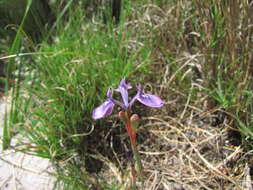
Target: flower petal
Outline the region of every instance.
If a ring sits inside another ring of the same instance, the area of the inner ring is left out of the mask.
[[[151,107],[155,107],[153,108],[158,107],[156,108],[161,107],[165,104],[164,103],[160,98],[160,97],[150,94],[145,94],[143,93],[136,99],[140,102],[145,105]]]
[[[107,98],[112,98],[113,93],[111,89],[109,88],[107,91]]]
[[[136,96],[133,99],[134,102],[136,99],[143,104],[150,107],[155,107],[153,108],[158,107],[156,108],[161,107],[165,104],[164,103],[161,99],[161,98],[155,95],[143,93],[143,92],[142,88],[140,84],[138,84],[137,87],[138,91]],[[130,104],[131,106],[132,104],[132,100]]]
[[[101,105],[93,110],[92,117],[95,120],[103,118],[111,114],[113,110],[114,106],[114,103],[110,100],[105,101],[102,105]]]
[[[119,87],[125,88],[127,90],[132,88],[132,86],[131,85],[126,83],[126,79],[124,78],[123,78],[120,83]]]
[[[128,89],[131,89],[132,87],[131,85],[127,84],[125,78],[123,78],[120,83],[117,89],[114,89],[119,92],[120,92],[124,103],[125,107],[128,107],[129,103],[128,102]]]

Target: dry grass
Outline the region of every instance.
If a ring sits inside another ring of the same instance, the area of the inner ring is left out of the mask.
[[[187,103],[183,108],[179,108],[175,111],[179,104],[177,100],[173,102],[169,102],[157,116],[143,118],[143,124],[139,131],[139,147],[141,154],[144,167],[145,179],[145,190],[180,190],[184,189],[195,190],[211,190],[215,189],[220,190],[226,189],[230,190],[252,190],[252,185],[250,171],[252,167],[252,160],[250,160],[253,152],[245,152],[241,146],[236,144],[239,140],[237,136],[231,134],[232,127],[229,119],[226,115],[217,126],[218,114],[226,114],[221,110],[211,110],[207,112]],[[126,167],[123,163],[127,160],[121,160],[121,165],[125,166],[122,173],[122,168],[106,159],[101,156],[96,158],[103,161],[107,166],[102,175],[107,179],[114,179],[121,185],[121,189],[128,189],[131,183],[130,170],[130,162]],[[183,114],[185,116],[180,119]]]
[[[252,29],[250,22],[247,18],[251,17],[251,6],[245,2],[234,1],[226,5],[212,1],[213,6],[218,10],[215,20],[210,17],[212,9],[206,3],[199,1],[177,1],[173,6],[160,8],[152,4],[146,5],[140,8],[141,13],[135,10],[132,20],[127,24],[135,27],[138,34],[145,38],[153,40],[152,60],[154,63],[150,77],[145,78],[148,83],[145,88],[155,94],[161,95],[166,102],[166,106],[161,110],[152,110],[151,114],[141,109],[139,110],[143,117],[142,126],[139,130],[139,147],[143,161],[145,173],[145,190],[214,190],[252,190],[252,183],[251,179],[253,166],[252,151],[245,150],[239,130],[234,125],[234,119],[228,111],[224,109],[223,104],[218,104],[202,89],[214,86],[218,76],[217,68],[225,67],[221,77],[230,86],[229,82],[240,85],[235,87],[235,94],[240,92],[240,88],[247,88],[247,81],[251,80],[249,64],[252,56],[249,43]],[[103,174],[107,179],[113,177],[121,185],[121,189],[129,189],[131,181],[130,174],[131,167],[122,163],[127,161],[120,159],[119,166],[100,158],[108,165]],[[231,80],[237,60],[241,60],[240,70],[236,75],[235,79]],[[215,39],[214,32],[224,32],[220,38]],[[193,24],[193,18],[199,25],[198,32]],[[239,54],[243,48],[248,54],[244,56]],[[223,19],[220,27],[215,25],[219,21],[219,17]],[[240,16],[233,13],[240,11]],[[224,55],[224,62],[219,62]],[[154,115],[151,117],[144,117],[147,115]],[[217,61],[217,65],[211,64]],[[141,44],[137,42],[133,44]]]
[[[147,119],[152,120],[149,125],[151,137],[157,141],[160,147],[156,147],[156,148],[147,152],[143,152],[145,160],[145,165],[150,174],[150,180],[147,184],[148,189],[171,189],[242,189],[243,177],[249,174],[244,174],[244,168],[248,169],[246,165],[238,170],[239,171],[235,171],[237,166],[236,161],[240,158],[243,153],[242,148],[233,146],[229,143],[228,132],[229,127],[224,120],[223,126],[217,126],[215,127],[203,122],[199,119],[193,119],[193,117],[186,118],[186,122],[182,121],[178,118],[173,118],[168,115],[166,120],[154,117]],[[191,114],[197,110],[190,110]]]

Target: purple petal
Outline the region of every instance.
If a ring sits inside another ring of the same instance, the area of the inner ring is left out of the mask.
[[[155,107],[153,108],[158,107],[156,108],[161,107],[164,105],[164,102],[157,96],[149,94],[144,94],[144,93],[142,94],[136,99],[140,102],[145,105],[151,107]]]
[[[129,105],[130,110],[132,106],[139,96],[140,94],[138,91],[137,93],[131,100],[129,104]]]
[[[122,109],[127,109],[125,105],[122,103],[114,99],[113,100],[112,94],[113,96],[113,93],[111,89],[108,89],[107,94],[107,96],[108,100],[109,100],[113,103],[120,106]]]
[[[109,99],[112,98],[112,90],[109,88],[107,91],[107,96]]]
[[[143,93],[143,92],[142,88],[140,84],[137,85],[138,90],[137,94],[133,99],[130,104],[131,105],[132,105],[132,101],[135,101],[136,99],[143,104],[147,106],[156,108],[161,107],[165,104],[164,103],[161,99],[161,98],[155,95]]]
[[[126,107],[128,107],[128,91],[125,89],[121,87],[119,87],[115,90],[119,92],[120,92],[124,103],[125,108]]]
[[[120,83],[117,89],[114,89],[119,92],[120,92],[124,103],[125,107],[128,107],[128,89],[131,89],[132,87],[131,85],[127,84],[125,78],[123,78]]]
[[[127,90],[132,88],[133,87],[129,84],[127,84],[125,79],[124,77],[121,81],[119,86],[126,89]]]
[[[95,120],[103,118],[111,114],[113,110],[114,106],[114,103],[110,100],[108,100],[101,105],[93,110],[92,117]]]
[[[112,98],[110,98],[111,102],[112,102],[116,105],[120,106],[123,110],[126,110],[127,108],[124,104]]]

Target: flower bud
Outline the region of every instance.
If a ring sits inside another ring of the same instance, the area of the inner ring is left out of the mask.
[[[133,114],[130,119],[132,121],[140,121],[140,119],[138,115],[137,114]]]
[[[135,131],[138,126],[140,122],[140,119],[138,115],[137,114],[133,114],[130,119],[132,127],[133,127]]]
[[[124,111],[120,111],[118,114],[119,117],[124,121],[128,120],[127,119],[127,113]]]

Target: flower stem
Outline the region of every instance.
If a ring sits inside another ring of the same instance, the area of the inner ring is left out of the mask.
[[[122,118],[125,123],[125,127],[129,136],[131,144],[132,152],[133,150],[134,159],[136,163],[137,171],[137,175],[139,179],[140,179],[142,183],[142,187],[144,186],[143,173],[143,169],[141,161],[141,158],[139,152],[137,148],[136,131],[136,127],[132,126],[132,123],[130,117],[130,113],[126,111],[124,113],[123,111],[119,113],[120,117]],[[135,186],[136,188],[136,180],[134,176],[133,180],[133,184],[132,182],[133,190]]]
[[[133,127],[130,120],[130,117],[127,117],[126,124],[126,128],[130,138],[131,146],[134,156],[136,162],[137,170],[137,174],[139,178],[142,182],[143,184],[143,169],[141,161],[141,158],[139,152],[137,148],[136,133],[136,132]]]
[[[134,157],[136,161],[137,168],[137,172],[138,176],[143,183],[143,169],[141,161],[141,158],[138,150],[136,144],[132,144],[132,149],[134,156]]]

